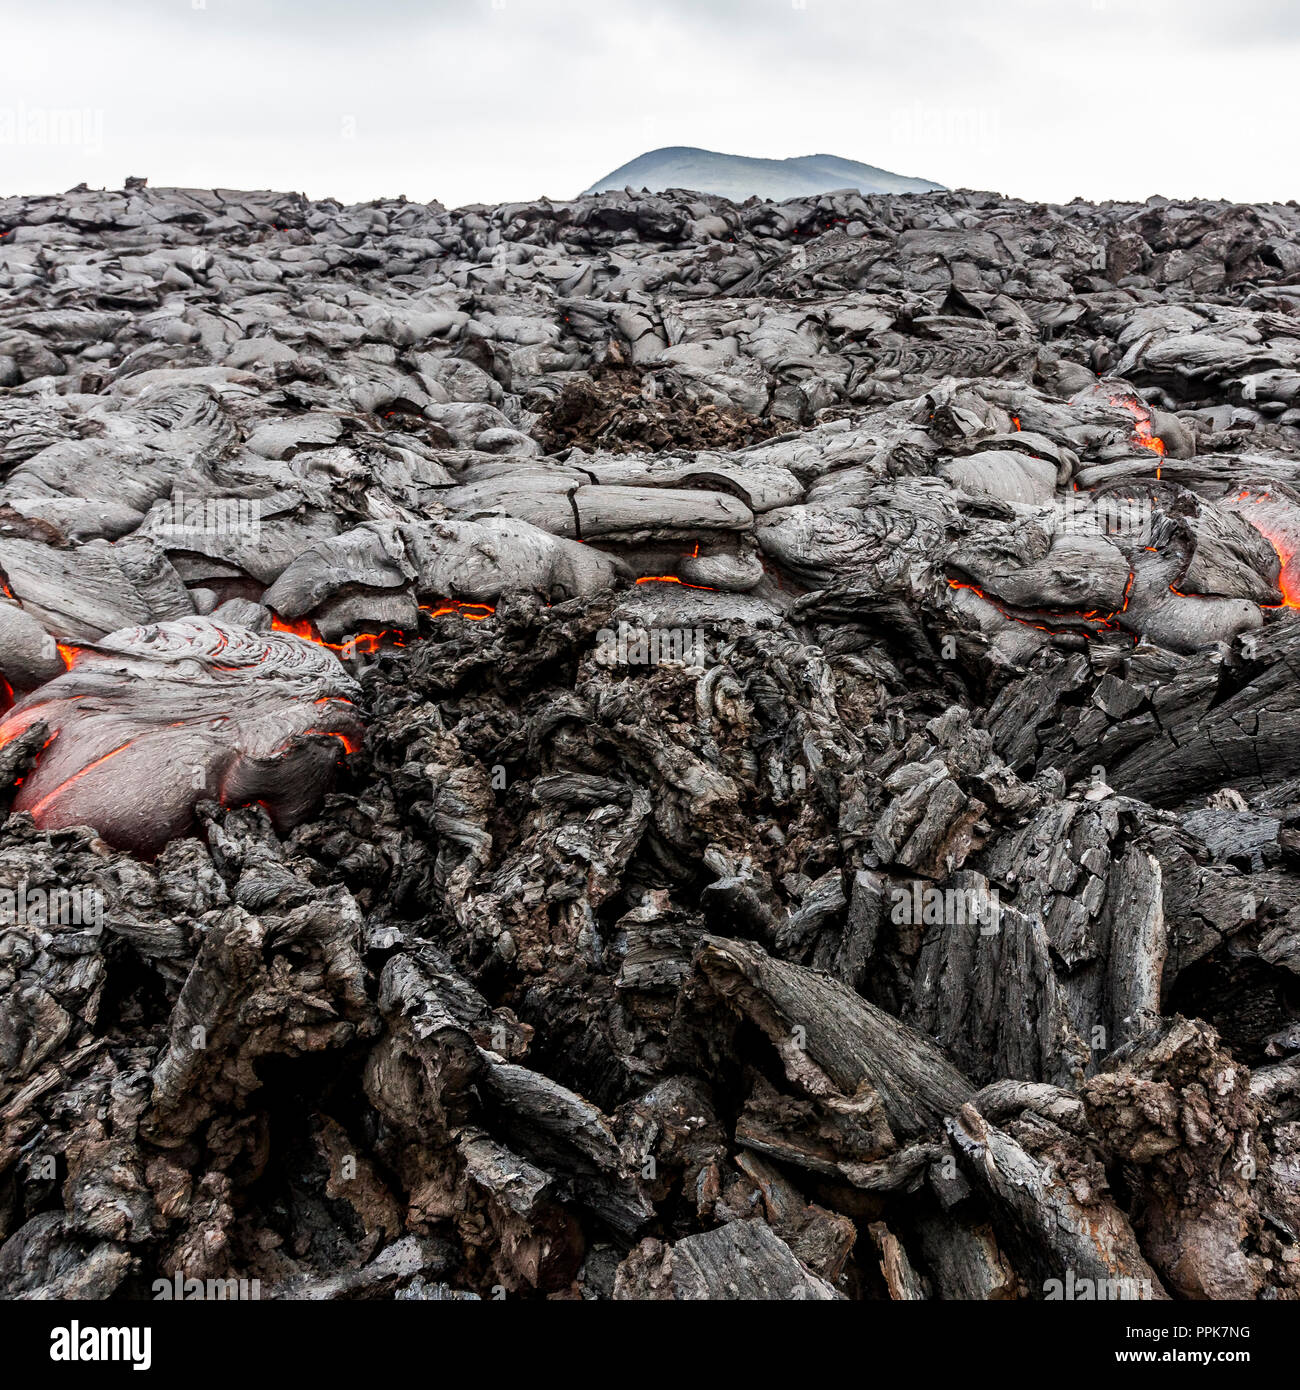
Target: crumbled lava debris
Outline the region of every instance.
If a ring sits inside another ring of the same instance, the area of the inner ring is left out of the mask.
[[[556,398],[546,400],[531,430],[548,454],[575,444],[585,450],[612,453],[658,452],[679,447],[691,449],[732,449],[767,439],[781,431],[770,418],[749,416],[735,406],[718,405],[693,393],[679,397],[658,396],[653,374],[631,369],[603,369],[598,366],[590,373],[567,383]]]
[[[398,200],[350,207],[286,194],[156,189],[0,199],[0,1176],[0,1296],[138,1299],[211,1282],[276,1298],[896,1299],[1295,1298],[1300,1278],[1300,216],[1295,205],[1022,203],[987,194],[827,195],[778,203],[628,192],[452,211]]]

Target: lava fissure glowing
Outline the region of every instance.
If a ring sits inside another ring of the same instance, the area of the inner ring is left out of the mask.
[[[1098,610],[1079,611],[1064,609],[1037,609],[1032,611],[1045,618],[1057,622],[1058,626],[1052,627],[1033,622],[1011,610],[1001,601],[974,583],[949,578],[947,582],[950,589],[971,591],[993,607],[1006,619],[1052,634],[1058,633],[1072,621],[1083,623],[1085,632],[1115,632],[1124,630],[1115,620],[1128,609],[1137,572],[1130,569],[1120,606],[1105,615],[1100,615]]]
[[[1295,547],[1281,538],[1271,534],[1256,522],[1252,521],[1252,525],[1271,545],[1278,557],[1279,563],[1277,586],[1284,598],[1281,605],[1263,605],[1272,608],[1282,607],[1300,609],[1300,582],[1288,572],[1296,553]]]
[[[1157,454],[1162,458],[1166,456],[1167,450],[1164,441],[1153,433],[1150,412],[1134,395],[1112,395],[1109,399],[1111,404],[1121,407],[1133,415],[1135,422],[1131,438],[1133,442]],[[1161,478],[1161,468],[1157,465],[1156,477]]]
[[[135,739],[127,742],[93,760],[69,777],[31,806],[29,812],[39,825],[39,817],[50,803],[64,792],[67,788],[80,781],[96,768],[133,746]]]
[[[1279,568],[1276,586],[1283,596],[1281,605],[1260,605],[1267,608],[1285,608],[1300,609],[1300,575],[1290,569],[1300,547],[1296,542],[1300,535],[1300,513],[1294,513],[1294,504],[1278,498],[1266,491],[1254,492],[1247,488],[1239,491],[1234,503],[1250,502],[1252,510],[1232,509],[1267,541],[1278,558]],[[1271,507],[1272,516],[1263,520],[1256,508],[1261,506]],[[1279,509],[1293,510],[1293,514],[1288,527],[1286,514],[1279,516]],[[1288,529],[1292,534],[1283,534]]]
[[[403,629],[385,629],[377,633],[359,633],[338,644],[323,638],[313,622],[309,618],[287,619],[272,613],[272,628],[314,643],[344,657],[374,654],[386,644],[398,647],[407,646],[407,638],[415,635]],[[495,606],[485,603],[464,603],[454,600],[445,600],[437,605],[427,604],[418,605],[419,611],[432,618],[449,615],[458,615],[470,621],[481,621],[495,614]]]
[[[701,585],[688,582],[675,575],[661,575],[657,576],[646,576],[636,579],[636,584],[661,583],[671,583],[681,585],[682,587],[713,592],[716,591],[713,586]]]
[[[305,730],[304,735],[318,735],[335,739],[342,743],[346,753],[350,755],[359,751],[362,745],[341,732],[312,727]]]
[[[420,611],[432,618],[450,615],[457,615],[469,621],[481,621],[493,615],[496,610],[494,605],[483,603],[464,602],[453,600],[447,600],[437,606],[431,605],[419,605]]]

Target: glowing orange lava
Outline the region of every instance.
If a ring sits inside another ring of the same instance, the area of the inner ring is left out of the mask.
[[[1081,613],[1056,612],[1044,609],[1034,610],[1044,617],[1061,621],[1072,617],[1081,619],[1088,625],[1086,631],[1107,632],[1122,631],[1116,619],[1128,609],[1136,574],[1131,569],[1127,579],[1121,605],[1105,615],[1094,609]],[[969,590],[988,603],[1006,618],[1041,631],[1055,634],[1063,629],[1033,622],[1008,610],[994,597],[975,584],[950,578],[947,582],[951,590]]]
[[[341,653],[345,644],[330,643],[324,639],[311,621],[307,618],[295,619],[284,619],[272,613],[272,630],[281,631]]]
[[[272,630],[286,632],[347,657],[373,654],[386,644],[404,648],[409,633],[401,629],[386,629],[378,633],[358,633],[342,643],[330,642],[323,638],[314,624],[307,618],[291,620],[272,613]],[[436,604],[419,604],[419,610],[432,618],[450,615],[457,615],[470,621],[482,621],[496,612],[494,605],[483,603],[464,603],[454,600],[445,600]]]
[[[420,611],[426,613],[430,618],[451,615],[458,615],[470,621],[481,621],[495,613],[495,606],[484,603],[464,603],[453,600],[448,600],[438,606],[428,605],[420,605]]]
[[[1286,511],[1279,517],[1279,504],[1290,511],[1290,505],[1264,491],[1257,493],[1245,488],[1234,499],[1235,503],[1250,502],[1253,506],[1249,509],[1231,508],[1269,542],[1279,561],[1279,572],[1276,586],[1283,594],[1282,605],[1260,605],[1266,608],[1286,607],[1300,609],[1300,575],[1292,572],[1291,567],[1297,553],[1296,522],[1292,519],[1290,527],[1286,525]],[[1262,519],[1260,513],[1254,509],[1265,503],[1264,511],[1273,511],[1267,519]]]
[[[403,647],[405,634],[400,630],[386,630],[377,634],[369,633],[357,634],[344,643],[335,643],[324,640],[309,619],[286,620],[273,613],[272,620],[273,630],[286,632],[324,647],[337,653],[349,656],[374,653],[387,641]]]
[[[672,583],[695,589],[713,591],[713,586],[707,586],[689,583],[674,575],[662,575],[660,576],[647,576],[639,578],[635,581],[638,585],[655,582]]]
[[[1294,546],[1272,535],[1257,524],[1252,522],[1273,548],[1278,557],[1280,566],[1277,586],[1283,594],[1283,603],[1279,606],[1296,609],[1300,609],[1300,589],[1294,576],[1288,574],[1288,570],[1296,552]]]
[[[1121,407],[1134,416],[1135,423],[1132,435],[1132,441],[1162,457],[1166,456],[1166,444],[1152,432],[1150,412],[1135,396],[1114,395],[1109,398],[1111,404]],[[1157,478],[1161,477],[1161,469],[1157,467]]]
[[[14,717],[12,727],[7,728],[5,732],[0,733],[0,748],[27,731],[34,724],[40,721],[40,711],[48,705],[48,701],[29,707]],[[44,743],[42,751],[53,741],[54,734]],[[6,719],[4,724],[8,725],[10,721]]]
[[[358,742],[339,732],[317,728],[308,728],[305,733],[325,736],[337,739],[341,742],[347,755],[355,753],[363,746]]]

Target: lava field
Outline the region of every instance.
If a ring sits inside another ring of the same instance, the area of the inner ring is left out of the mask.
[[[350,207],[293,194],[154,188],[134,178],[123,191],[0,199],[0,1297],[132,1299],[235,1279],[279,1299],[1294,1299],[1300,1275],[1300,207],[1209,202],[1042,206],[969,191],[732,202],[682,191],[447,209],[395,199]]]

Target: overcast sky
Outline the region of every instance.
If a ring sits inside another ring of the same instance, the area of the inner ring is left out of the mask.
[[[679,144],[768,158],[827,152],[945,183],[1043,200],[1207,196],[1251,201],[1300,197],[1300,0],[355,0],[11,0],[0,7],[0,193],[59,191],[78,183],[119,188],[127,175],[146,175],[153,185],[269,187],[357,201],[388,194],[449,204],[572,195],[646,149]]]

